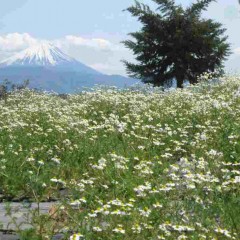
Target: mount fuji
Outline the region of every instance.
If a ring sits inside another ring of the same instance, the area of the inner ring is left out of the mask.
[[[72,93],[76,91],[80,91],[85,87],[90,88],[97,84],[98,85],[103,85],[116,86],[120,88],[133,85],[138,82],[138,80],[125,77],[118,75],[107,75],[99,72],[85,65],[73,58],[63,53],[60,49],[49,43],[40,43],[24,50],[9,58],[0,62],[0,81],[7,79],[12,83],[18,84],[28,79],[30,82],[29,88],[34,88],[61,93]]]

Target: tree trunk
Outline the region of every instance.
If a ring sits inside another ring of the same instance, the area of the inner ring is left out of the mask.
[[[177,83],[177,88],[183,88],[184,76],[180,75],[176,77]]]

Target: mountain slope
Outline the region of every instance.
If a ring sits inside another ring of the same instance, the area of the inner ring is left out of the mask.
[[[50,90],[61,93],[70,93],[77,90],[81,90],[85,87],[92,87],[97,84],[100,85],[111,85],[119,87],[129,86],[137,82],[137,80],[115,75],[105,75],[85,65],[64,53],[58,48],[48,43],[42,43],[42,44],[31,47],[1,62],[0,63],[0,81],[6,79],[15,83],[19,83],[27,79],[30,79],[30,87],[51,91]]]

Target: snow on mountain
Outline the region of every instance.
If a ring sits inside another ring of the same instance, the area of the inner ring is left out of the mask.
[[[49,43],[44,42],[37,45],[32,46],[1,62],[0,61],[0,66],[21,65],[25,65],[44,66],[55,66],[62,63],[71,62],[76,63],[77,61],[63,53],[60,49]]]

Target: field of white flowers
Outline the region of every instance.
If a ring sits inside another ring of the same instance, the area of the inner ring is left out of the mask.
[[[50,239],[58,232],[65,231],[65,239],[108,240],[185,239],[240,239],[240,78],[236,76],[222,77],[220,83],[210,85],[207,81],[179,90],[165,92],[149,87],[129,90],[103,89],[71,95],[65,99],[52,94],[38,93],[28,90],[11,94],[6,101],[0,100],[0,193],[5,200],[22,199],[37,202],[56,199],[60,202],[50,214],[40,214],[37,210],[31,220],[33,228],[26,233],[28,237],[22,239]]]

